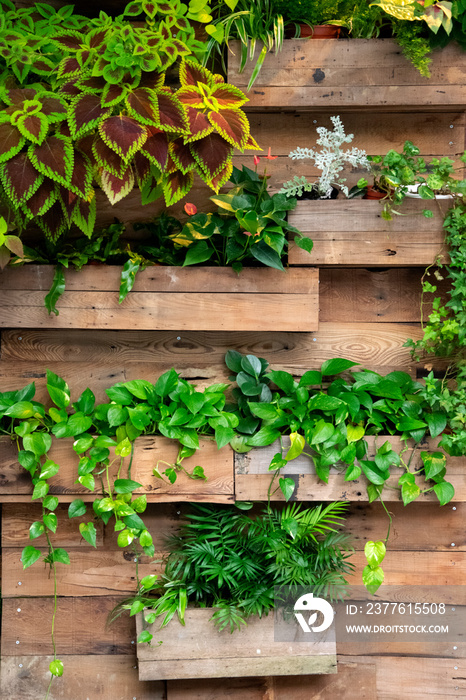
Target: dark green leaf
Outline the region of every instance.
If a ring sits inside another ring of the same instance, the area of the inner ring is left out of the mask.
[[[85,514],[87,509],[85,503],[80,499],[76,499],[71,502],[68,508],[68,514],[69,518],[77,517],[81,516]]]
[[[27,568],[36,562],[41,556],[41,551],[32,546],[27,546],[23,549],[21,557],[21,561],[23,565],[23,569]]]
[[[130,479],[117,479],[114,483],[114,489],[117,494],[131,493],[138,488],[140,488],[143,486],[138,482],[134,481]]]

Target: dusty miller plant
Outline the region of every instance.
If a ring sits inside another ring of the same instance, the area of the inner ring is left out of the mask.
[[[290,181],[284,183],[280,193],[284,193],[289,196],[301,196],[304,190],[308,192],[315,190],[320,197],[326,198],[330,196],[333,186],[338,185],[345,195],[349,195],[348,187],[344,184],[347,180],[339,175],[347,164],[356,167],[369,168],[366,152],[354,147],[342,151],[343,144],[352,142],[355,134],[345,134],[344,127],[339,116],[334,116],[330,118],[335,128],[331,131],[323,127],[316,128],[319,137],[315,143],[323,148],[319,150],[298,147],[288,155],[294,160],[311,159],[316,167],[323,172],[315,182],[309,182],[305,176],[296,176]]]

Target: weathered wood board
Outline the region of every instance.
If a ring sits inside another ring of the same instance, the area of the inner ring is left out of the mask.
[[[336,673],[336,641],[325,641],[316,645],[279,641],[274,640],[274,613],[262,618],[252,618],[245,627],[231,635],[228,630],[218,631],[210,620],[213,609],[187,609],[185,616],[185,627],[174,617],[168,626],[161,630],[158,622],[146,627],[154,636],[155,640],[163,642],[161,646],[138,645],[138,655],[139,677],[143,680],[185,678],[229,677],[275,675],[291,675]],[[141,616],[137,616],[137,636],[143,629]]]
[[[328,485],[317,477],[312,460],[303,454],[291,461],[279,472],[295,481],[296,487],[293,498],[300,501],[331,500],[367,501],[367,482],[364,476],[352,481],[344,481],[346,466],[342,464],[340,471],[337,466],[331,467]],[[266,500],[272,475],[268,469],[273,456],[281,451],[279,440],[266,447],[252,450],[247,453],[235,455],[235,500]],[[466,457],[447,457],[447,479],[453,484],[455,491],[454,501],[466,501]],[[379,436],[374,439],[367,435],[366,439],[369,446],[368,459],[372,459],[377,448],[387,441],[391,443],[395,451],[400,452],[403,446],[399,438],[390,436]],[[384,492],[384,502],[400,501],[400,491],[395,488],[387,488]],[[388,487],[396,487],[401,473],[400,468],[392,467]],[[438,503],[438,499],[432,491],[419,495],[419,501]],[[419,450],[416,450],[411,462],[411,468],[422,466]],[[439,439],[431,439],[421,448],[435,450]],[[278,487],[270,497],[274,500],[284,501],[283,494]],[[284,455],[290,443],[287,437],[283,437]],[[404,454],[404,459],[408,461],[411,449]]]
[[[176,461],[179,447],[176,442],[163,437],[145,436],[136,439],[130,477],[143,485],[133,492],[137,495],[146,494],[148,501],[207,500],[214,502],[224,502],[232,500],[234,495],[233,453],[229,447],[218,450],[216,443],[207,439],[201,440],[199,453],[183,461],[183,466],[190,471],[197,465],[203,465],[207,479],[191,479],[184,473],[180,473],[175,483],[170,485],[167,478],[161,479],[154,476],[153,471],[158,464],[161,472]],[[93,501],[97,493],[101,493],[101,485],[96,478],[96,490],[92,492],[76,482],[79,458],[72,448],[73,443],[71,439],[54,440],[48,456],[60,466],[60,472],[49,480],[51,495],[57,495],[64,503],[78,497],[85,501]],[[0,501],[10,501],[24,502],[27,496],[33,494],[30,474],[18,464],[16,446],[6,438],[0,438],[0,462],[1,466],[0,489]],[[116,460],[111,467],[111,477],[115,478],[120,466],[120,461]],[[128,467],[129,458],[123,461],[122,475]]]
[[[310,107],[323,109],[336,108],[365,108],[380,109],[395,108],[400,111],[423,107],[424,112],[436,108],[442,112],[449,107],[466,104],[466,57],[460,48],[451,44],[433,55],[430,79],[422,77],[402,54],[399,46],[393,39],[358,39],[315,41],[304,39],[285,40],[282,50],[276,54],[269,53],[257,80],[248,94],[250,101],[245,107],[260,109],[281,106],[289,109]],[[248,83],[256,61],[248,61],[244,72],[239,72],[241,50],[239,42],[230,42],[228,81],[243,89]],[[257,59],[262,46],[257,46],[255,55]]]
[[[369,266],[374,267],[415,266],[424,268],[440,259],[444,262],[448,262],[447,248],[444,240],[443,217],[436,205],[443,202],[412,199],[406,199],[399,209],[401,216],[393,215],[391,222],[382,218],[383,203],[379,201],[338,199],[332,200],[300,201],[289,216],[289,222],[314,242],[311,257],[312,264],[320,265]],[[295,245],[289,248],[289,265],[309,265],[309,254]],[[428,219],[421,214],[425,208],[435,215]]]
[[[134,288],[119,306],[118,299],[120,269],[102,266],[73,271],[67,277],[67,289],[58,302],[59,315],[49,315],[44,306],[44,292],[51,288],[52,268],[32,265],[19,270],[7,269],[0,275],[0,292],[2,296],[2,305],[0,309],[0,327],[27,328],[92,328],[158,330],[216,330],[237,331],[256,330],[259,323],[267,331],[312,331],[318,328],[318,269],[292,270],[282,273],[270,268],[248,269],[239,278],[231,268],[186,268],[156,267],[141,272]],[[299,315],[292,312],[299,307]]]

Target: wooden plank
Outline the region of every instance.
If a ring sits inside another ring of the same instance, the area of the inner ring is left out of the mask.
[[[336,500],[367,501],[366,481],[365,477],[348,482],[344,480],[345,466],[339,472],[336,466],[331,468],[328,484],[323,483],[317,476],[312,461],[303,454],[286,465],[279,473],[294,479],[296,488],[293,498],[300,501],[313,500]],[[235,496],[237,500],[267,500],[271,474],[268,470],[272,457],[280,450],[280,443],[277,441],[271,445],[242,454],[235,455]],[[454,501],[466,501],[466,457],[447,457],[447,477],[455,489]],[[387,483],[390,487],[384,493],[384,501],[391,502],[400,500],[400,494],[396,486],[401,473],[398,467],[391,468],[392,475]],[[391,443],[395,451],[400,452],[402,445],[399,438],[388,436],[378,436],[375,441],[367,436],[369,448],[368,455],[370,460],[375,454],[375,443],[380,447],[386,440]],[[433,492],[420,494],[418,502],[439,502]],[[422,466],[418,450],[411,461],[412,468]],[[439,439],[426,441],[425,449],[435,449]],[[271,498],[280,501],[285,500],[281,491],[277,489]],[[284,450],[289,444],[288,439],[283,437]],[[404,460],[409,459],[409,451],[405,453]]]
[[[385,155],[391,148],[401,152],[405,140],[409,139],[420,149],[420,153],[428,160],[435,156],[442,157],[446,155],[455,160],[464,152],[464,131],[465,117],[463,109],[457,112],[448,111],[436,113],[416,112],[415,120],[412,113],[402,113],[378,112],[376,119],[370,110],[365,111],[346,111],[342,120],[347,134],[354,134],[353,145],[373,155],[377,154]],[[282,111],[286,106],[280,104],[279,111],[268,109],[261,112],[252,112],[248,114],[252,134],[256,135],[265,153],[256,155],[266,155],[268,145],[272,147],[272,155],[279,156],[276,160],[267,161],[267,174],[271,176],[269,183],[272,188],[279,187],[280,182],[291,177],[284,172],[285,163],[289,165],[288,170],[300,168],[311,168],[314,176],[317,172],[309,159],[293,163],[287,154],[298,146],[315,148],[318,135],[315,128],[322,126],[331,129],[332,125],[329,117],[334,115],[334,111],[316,113],[312,110],[287,112]],[[251,167],[252,157],[249,151],[238,157]],[[269,57],[267,57],[262,70],[266,70]],[[361,174],[358,170],[356,181]],[[458,162],[460,168],[465,164]],[[259,172],[264,164],[260,163]]]
[[[446,552],[466,550],[466,541],[464,527],[466,516],[466,503],[456,503],[437,508],[430,503],[410,503],[407,508],[401,503],[391,502],[389,508],[393,521],[388,547],[390,551],[441,551]],[[352,502],[345,520],[344,530],[351,534],[353,546],[358,550],[362,550],[368,540],[377,541],[385,533],[388,525],[388,518],[380,502],[368,503]]]
[[[466,569],[466,557],[464,552],[454,552],[391,551],[389,546],[383,564],[383,569],[385,574],[384,585],[389,586],[417,586],[434,585],[439,587],[444,586],[463,586]],[[362,582],[362,572],[367,563],[363,551],[357,551],[351,556],[351,561],[356,567],[354,573],[347,577],[350,584],[360,586]]]
[[[376,670],[375,663],[369,659],[366,663],[357,663],[353,660],[338,661],[338,674],[279,677],[230,679],[209,679],[171,680],[167,681],[168,700],[334,700],[339,697],[348,700],[374,700],[376,696]]]
[[[425,86],[426,90],[446,86],[461,85],[466,75],[466,65],[464,55],[459,47],[452,44],[433,55],[430,78],[423,77],[406,59],[402,54],[399,46],[394,39],[350,39],[321,41],[317,42],[306,39],[284,40],[282,50],[276,54],[268,54],[263,67],[255,83],[255,88],[271,86],[300,86],[312,88],[321,87],[345,87],[349,89],[359,86],[369,89],[373,87],[389,86],[393,88],[400,86]],[[240,87],[247,85],[254,66],[254,61],[247,64],[244,71],[239,72],[241,53],[241,42],[229,42],[228,80]],[[375,61],[380,61],[381,70],[367,74],[367,69],[372,69]],[[319,65],[325,76],[314,75],[311,71]],[[256,49],[256,57],[260,52],[262,47],[258,45]],[[442,104],[448,105],[448,95]]]
[[[268,267],[246,268],[238,275],[231,268],[209,267],[188,267],[154,266],[138,273],[131,295],[135,292],[214,293],[313,294],[318,277],[316,270],[289,270],[284,273]],[[70,292],[113,292],[118,293],[120,284],[121,266],[99,265],[86,265],[80,271],[72,269],[66,271],[66,290]],[[18,268],[5,268],[0,275],[0,290],[3,294],[10,290],[49,291],[52,282],[54,271],[53,266],[31,264]]]
[[[134,595],[136,588],[136,576],[134,554],[131,548],[116,550],[104,548],[94,549],[86,545],[68,549],[71,564],[57,566],[57,585],[60,597],[89,597],[106,595],[123,596]],[[47,568],[40,564],[33,565],[24,571],[20,560],[22,549],[9,548],[3,550],[2,563],[3,567],[2,580],[2,594],[4,598],[53,596],[53,580]],[[153,562],[160,562],[163,552],[156,551],[154,560],[143,555],[139,564],[139,577],[161,572],[161,565]],[[38,546],[36,541],[36,546],[45,556],[46,550]]]
[[[126,655],[106,656],[86,654],[62,657],[65,669],[64,675],[53,682],[49,700],[85,700],[89,699],[110,700],[127,700],[135,697],[139,700],[166,700],[165,684],[159,681],[141,682],[138,677],[135,657]],[[1,685],[2,697],[18,700],[36,700],[45,696],[50,677],[48,668],[53,656],[16,656],[2,659],[1,670]]]
[[[400,689],[403,689],[403,694],[411,700],[426,700],[431,698],[437,700],[445,700],[451,697],[464,698],[466,694],[466,659],[459,659],[454,663],[449,659],[438,658],[434,659],[428,658],[408,659],[397,657],[380,657],[375,660],[377,680],[377,700],[400,700]],[[364,661],[366,657],[361,657],[358,661]]]
[[[404,216],[387,221],[382,218],[382,205],[376,201],[337,200],[298,201],[297,209],[290,213],[290,223],[296,227],[307,237],[313,240],[312,264],[322,265],[369,266],[416,266],[424,268],[441,258],[444,263],[448,261],[447,249],[444,239],[443,219],[434,203],[415,199],[405,200],[401,208]],[[289,264],[294,265],[308,264],[310,255],[297,246],[291,246],[289,253]],[[422,217],[423,209],[429,209],[435,213],[432,218]]]
[[[200,464],[205,468],[207,480],[191,479],[184,473],[180,473],[174,485],[153,476],[153,470],[160,460],[172,465],[176,460],[179,448],[176,441],[157,436],[142,436],[135,441],[131,478],[143,485],[133,493],[137,494],[146,493],[149,501],[196,500],[196,497],[207,498],[215,502],[218,495],[221,503],[234,493],[233,474],[233,453],[228,446],[219,450],[212,440],[205,439],[200,441],[200,452],[183,461],[183,465],[188,470]],[[51,495],[61,496],[67,501],[78,495],[84,500],[94,500],[95,494],[101,492],[99,484],[93,493],[76,482],[78,458],[72,447],[72,439],[54,440],[48,457],[60,465],[60,472],[49,480]],[[0,438],[2,448],[1,455],[2,465],[0,485],[0,501],[6,496],[21,496],[24,502],[25,496],[32,494],[32,486],[30,476],[18,463],[16,446],[7,438]],[[112,465],[110,478],[116,478],[120,463],[118,459]],[[124,474],[130,461],[127,457],[120,472]],[[161,464],[161,472],[166,467]]]
[[[375,109],[396,107],[401,111],[414,106],[429,109],[463,105],[466,100],[466,92],[463,88],[466,69],[464,55],[458,47],[451,45],[434,54],[430,79],[424,78],[401,54],[399,46],[391,39],[370,39],[330,40],[324,43],[303,40],[285,40],[282,51],[267,56],[258,79],[248,95],[249,99],[246,109],[279,106],[290,108],[310,106],[315,108],[346,107],[353,109],[370,106]],[[229,57],[228,80],[239,87],[247,86],[255,61],[249,61],[244,71],[239,73],[240,42],[231,42]],[[374,75],[374,64],[381,66],[380,74]]]
[[[319,330],[309,334],[252,332],[232,334],[220,332],[185,332],[180,336],[168,331],[80,331],[71,329],[65,334],[60,330],[27,329],[2,332],[0,375],[1,385],[9,388],[8,379],[15,377],[14,368],[22,367],[23,384],[19,383],[19,373],[15,381],[18,388],[32,380],[25,375],[28,370],[42,366],[54,366],[73,388],[73,395],[79,391],[72,381],[76,363],[78,374],[87,382],[85,366],[92,360],[93,382],[105,380],[95,376],[95,367],[107,368],[108,375],[114,370],[118,378],[117,364],[124,365],[126,376],[151,379],[173,367],[185,378],[195,380],[200,378],[215,381],[225,381],[228,372],[223,359],[229,348],[247,354],[255,354],[266,358],[275,369],[284,369],[299,377],[307,367],[317,367],[327,359],[337,356],[346,357],[365,366],[392,367],[406,367],[412,364],[409,349],[402,347],[407,337],[421,338],[419,324],[388,323],[378,326],[373,324],[324,322],[319,325]],[[108,386],[118,380],[107,375]],[[45,374],[34,378],[38,387]],[[136,374],[138,367],[141,375]]]
[[[175,617],[166,628],[160,630],[158,622],[147,627],[163,645],[155,647],[139,644],[138,653],[139,677],[143,680],[177,678],[231,677],[265,675],[300,675],[304,673],[336,673],[336,642],[326,641],[310,646],[304,644],[275,641],[273,613],[261,619],[256,617],[249,619],[247,626],[231,635],[227,631],[219,632],[211,621],[212,609],[187,609],[185,617],[186,625],[182,626]],[[138,636],[142,630],[142,622],[139,615],[136,623]]]
[[[343,274],[338,268],[323,268],[320,272],[319,320],[323,322],[374,323],[408,323],[419,322],[421,318],[421,278],[423,271],[415,268],[397,268],[380,270],[352,268]],[[439,292],[443,288],[439,284]]]
[[[57,611],[54,631],[57,650],[60,656],[95,654],[100,655],[134,655],[134,647],[136,640],[134,618],[130,618],[128,610],[109,625],[108,616],[121,600],[121,596],[105,596],[95,597],[60,597],[57,602]],[[36,598],[4,598],[2,609],[2,657],[21,656],[43,656],[54,654],[50,635],[44,633],[45,627],[52,618],[53,610],[53,598]]]
[[[116,294],[105,292],[79,292],[75,294],[65,292],[59,303],[60,316],[49,316],[43,305],[43,294],[39,292],[5,291],[2,298],[4,305],[0,311],[0,327],[53,328],[101,328],[124,329],[131,328],[170,330],[256,330],[260,322],[265,331],[310,331],[318,329],[318,296],[317,288],[313,294],[247,294],[239,293],[232,296],[228,294],[150,293],[131,292],[119,309]],[[300,308],[299,315],[289,312]]]
[[[2,505],[2,525],[1,540],[3,548],[12,548],[24,547],[29,537],[29,527],[32,522],[41,518],[42,514],[42,506],[38,503],[19,503],[11,504],[7,503]],[[179,529],[182,507],[180,503],[158,503],[149,504],[142,517],[152,535],[155,548],[162,550],[165,545],[165,539]],[[84,543],[79,533],[79,522],[89,522],[90,508],[87,514],[81,517],[70,519],[68,515],[68,507],[62,503],[55,511],[58,521],[57,529],[53,536],[54,547],[74,548],[79,547]],[[104,528],[102,521],[94,520],[97,532],[97,546],[110,550],[121,551],[117,543],[117,534],[112,527]]]
[[[466,514],[466,504],[456,502],[441,508],[433,506],[429,503],[412,503],[406,508],[402,503],[391,502],[390,509],[394,522],[390,537],[390,550],[419,551],[452,551],[451,543],[455,543],[454,551],[466,551],[464,521]],[[344,528],[351,536],[354,548],[362,551],[367,540],[377,540],[387,527],[388,520],[380,502],[353,502],[348,509]],[[30,523],[41,518],[41,505],[33,503],[4,504],[2,508],[2,548],[19,548],[27,545]],[[149,504],[142,517],[153,538],[156,550],[163,549],[166,537],[175,533],[179,527],[182,514],[188,506],[180,503]],[[54,547],[75,548],[82,541],[78,532],[78,524],[89,520],[88,516],[69,519],[66,505],[60,505],[56,511],[58,518],[58,526],[53,538]],[[102,523],[95,522],[98,533],[97,538],[98,546],[118,551],[116,535],[109,527],[103,532]]]
[[[42,505],[36,502],[3,504],[1,510],[2,523],[1,534],[1,544],[2,548],[26,546],[29,535],[29,527],[31,523],[42,519]],[[53,534],[54,547],[76,547],[82,541],[79,532],[79,526],[80,522],[89,522],[89,512],[85,515],[69,519],[67,506],[60,505],[55,512],[58,519],[57,531]],[[103,522],[94,520],[94,524],[96,528],[96,538],[97,546],[103,546],[105,533]]]

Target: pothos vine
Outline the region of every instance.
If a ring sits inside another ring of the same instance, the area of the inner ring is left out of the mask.
[[[71,437],[77,458],[77,483],[92,492],[98,490],[89,520],[78,524],[83,539],[96,548],[95,517],[107,525],[113,517],[119,547],[132,547],[137,562],[141,553],[154,557],[153,539],[141,516],[147,508],[147,496],[135,493],[142,485],[131,478],[135,441],[141,434],[162,435],[181,444],[174,464],[160,462],[154,469],[154,477],[174,482],[180,471],[195,479],[206,479],[201,465],[188,472],[182,462],[199,448],[199,435],[211,437],[220,449],[228,444],[239,453],[271,444],[288,434],[291,443],[286,452],[282,445],[271,461],[270,498],[276,479],[286,501],[293,497],[294,481],[279,474],[282,467],[303,453],[313,462],[317,477],[327,483],[331,465],[340,465],[347,482],[365,476],[369,501],[380,500],[390,520],[386,539],[366,544],[367,565],[362,579],[372,593],[383,581],[382,561],[392,518],[383,500],[383,489],[397,488],[405,505],[427,491],[435,493],[441,505],[452,499],[455,490],[446,479],[446,455],[439,451],[420,450],[421,467],[412,467],[413,454],[426,436],[439,436],[451,421],[447,408],[432,399],[432,391],[402,372],[393,372],[385,377],[364,369],[346,374],[356,363],[340,358],[326,361],[319,370],[306,371],[298,381],[286,371],[268,370],[267,360],[229,350],[225,359],[237,386],[228,398],[229,383],[215,384],[199,391],[172,369],[152,383],[144,379],[118,383],[107,389],[108,402],[96,405],[95,396],[88,387],[73,404],[66,381],[47,369],[46,386],[52,406],[34,400],[36,386],[32,383],[19,390],[0,394],[0,434],[8,435],[16,442],[19,464],[29,472],[33,486],[32,500],[42,504],[42,517],[29,526],[29,539],[46,538],[46,554],[32,544],[24,547],[21,558],[24,570],[42,558],[52,571],[54,591],[52,626],[53,658],[49,667],[51,675],[47,698],[53,678],[63,675],[63,663],[57,656],[54,633],[57,599],[57,564],[69,565],[69,552],[52,544],[58,523],[56,512],[60,499],[50,493],[51,481],[61,467],[49,456],[54,440]],[[374,458],[368,457],[367,435],[400,435],[404,447],[398,454],[387,440],[377,447]],[[69,518],[87,516],[88,507],[81,498],[68,505]],[[401,469],[397,484],[387,483],[394,468]],[[408,460],[404,460],[408,440],[414,440],[415,447]],[[440,445],[447,449],[449,444],[443,436]]]

